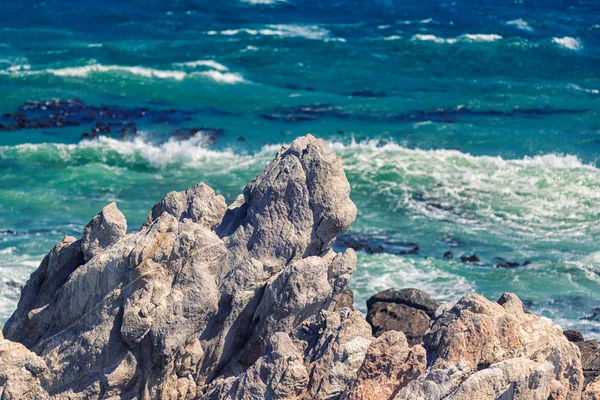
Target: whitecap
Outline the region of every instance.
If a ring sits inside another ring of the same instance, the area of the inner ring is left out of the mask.
[[[414,34],[411,40],[416,41],[425,41],[437,43],[442,44],[454,44],[460,41],[473,42],[493,42],[502,39],[502,36],[495,34],[464,34],[457,37],[451,38],[444,38],[440,37],[430,34]]]
[[[304,25],[282,24],[277,24],[275,25],[267,25],[266,27],[259,29],[247,29],[249,28],[231,29],[223,30],[219,32],[221,35],[232,36],[244,33],[252,36],[256,35],[271,36],[276,36],[292,38],[301,38],[313,40],[324,40],[329,38],[329,31],[316,25]],[[208,31],[207,34],[212,35],[217,34],[217,31]]]
[[[511,20],[506,22],[507,25],[516,27],[517,28],[524,31],[533,32],[533,30],[529,24],[524,20],[520,18],[519,19]]]
[[[200,66],[204,66],[220,71],[227,71],[228,69],[227,67],[213,60],[196,60],[198,61],[193,61],[181,63],[176,63],[173,65],[180,66],[184,66],[192,68],[195,68]]]
[[[435,36],[436,35],[428,34],[414,34],[411,40],[416,41],[428,41],[438,43],[450,43],[447,39]]]
[[[465,39],[470,41],[481,42],[491,42],[496,41],[502,39],[502,36],[495,34],[465,34],[460,36],[460,38]]]
[[[561,38],[555,37],[551,40],[555,43],[565,48],[572,50],[579,50],[583,49],[583,45],[582,44],[578,39],[571,37],[563,37]]]
[[[229,84],[233,84],[245,82],[245,80],[241,74],[235,73],[223,72],[215,70],[207,71],[199,72],[198,74],[205,76],[210,78],[216,82]]]

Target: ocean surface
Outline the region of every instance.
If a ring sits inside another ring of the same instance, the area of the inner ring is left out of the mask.
[[[359,215],[351,230],[335,246],[359,246],[357,271],[351,283],[360,311],[369,296],[388,287],[424,289],[439,301],[453,301],[472,291],[495,300],[505,291],[515,292],[531,311],[554,319],[565,329],[577,329],[592,337],[600,338],[600,321],[589,318],[600,303],[600,5],[594,1],[355,1],[235,0],[213,1],[0,1],[0,326],[16,308],[20,288],[51,247],[65,235],[80,237],[87,222],[109,202],[115,201],[128,219],[130,230],[141,226],[152,206],[171,190],[182,190],[202,180],[231,202],[248,182],[269,163],[280,146],[307,132],[324,139],[342,156]],[[461,263],[460,256],[478,256],[480,263]]]

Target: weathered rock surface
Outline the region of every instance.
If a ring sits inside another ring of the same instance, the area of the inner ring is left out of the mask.
[[[563,336],[562,330],[548,319],[525,313],[521,302],[515,295],[506,293],[495,304],[478,295],[466,295],[453,307],[440,315],[432,324],[431,331],[425,338],[425,344],[428,349],[428,366],[425,372],[399,391],[396,400],[407,399],[504,399],[579,399],[583,388],[583,377],[578,349]]]
[[[506,293],[496,304],[476,295],[467,295],[455,305],[442,306],[418,290],[389,291],[373,296],[370,306],[406,307],[426,319],[424,343],[395,329],[373,337],[372,328],[361,313],[350,309],[348,292],[343,293],[355,269],[356,255],[352,249],[337,254],[330,247],[336,236],[349,228],[357,215],[341,160],[323,142],[309,135],[295,140],[289,148],[283,148],[268,167],[251,182],[230,206],[207,185],[199,184],[183,192],[171,192],[154,207],[140,231],[128,234],[126,220],[113,203],[103,209],[86,227],[81,241],[67,236],[50,251],[24,287],[18,307],[0,335],[0,399],[321,399],[580,399],[584,382],[579,351],[550,320],[525,313],[518,298]],[[588,399],[598,394],[598,381],[591,379],[584,392]]]
[[[411,348],[408,343],[404,334],[398,331],[388,331],[379,336],[371,345],[368,350],[364,361],[357,374],[356,378],[347,388],[343,398],[349,399],[377,400],[393,398],[399,390],[423,373],[426,368],[426,350],[421,346],[417,345]]]
[[[344,289],[342,293],[339,295],[337,299],[335,299],[335,306],[334,310],[337,311],[341,310],[344,308],[349,308],[350,310],[354,310],[354,294],[352,290],[350,289]]]
[[[417,289],[404,289],[398,290],[392,289],[388,289],[374,295],[366,301],[368,310],[367,320],[372,326],[374,335],[378,336],[387,331],[395,330],[403,332],[411,345],[422,343],[423,337],[428,330],[430,322],[440,304],[434,300],[426,293]]]

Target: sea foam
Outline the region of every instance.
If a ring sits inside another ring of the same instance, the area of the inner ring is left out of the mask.
[[[579,50],[583,49],[583,45],[582,44],[578,39],[571,37],[561,37],[563,38],[553,37],[552,41],[562,47],[572,50]]]

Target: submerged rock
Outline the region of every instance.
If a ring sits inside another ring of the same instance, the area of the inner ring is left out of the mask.
[[[424,319],[417,328],[428,331],[422,347],[408,328],[406,334],[392,330],[373,338],[372,329],[360,312],[349,309],[349,293],[344,291],[355,269],[356,256],[352,248],[336,254],[330,247],[337,235],[348,230],[357,215],[341,161],[324,142],[309,135],[298,139],[282,150],[230,206],[207,185],[199,184],[183,192],[171,192],[154,207],[140,231],[127,233],[126,221],[114,203],[104,208],[87,226],[81,241],[68,236],[54,246],[24,287],[18,306],[0,336],[0,398],[5,399],[326,399],[549,399],[579,399],[584,386],[579,350],[550,320],[525,313],[519,299],[507,293],[496,304],[476,295],[467,295],[454,306],[439,307],[429,296],[413,289],[382,292],[370,299],[369,306],[404,307]],[[593,398],[597,385],[596,380],[586,386],[586,397]]]

